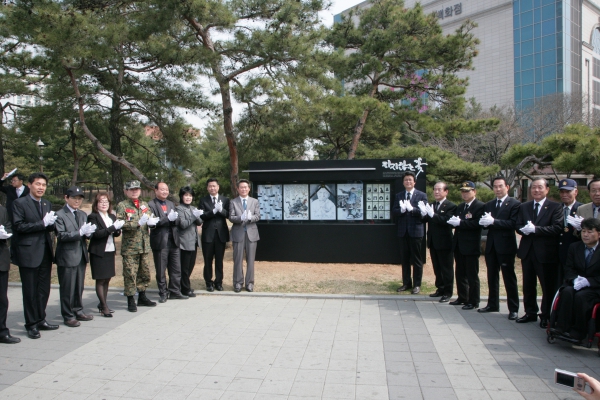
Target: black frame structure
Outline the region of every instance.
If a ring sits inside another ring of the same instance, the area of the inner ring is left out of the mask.
[[[397,192],[403,190],[402,180],[405,173],[412,170],[417,176],[416,188],[424,192],[426,187],[426,160],[415,157],[402,159],[338,160],[274,162],[251,162],[247,171],[252,182],[252,197],[259,197],[258,189],[276,185],[277,190],[282,189],[281,200],[288,200],[288,207],[292,207],[290,200],[287,196],[286,186],[296,189],[305,184],[308,190],[316,184],[330,188],[336,186],[343,194],[342,189],[355,188],[357,194],[360,188],[362,219],[358,211],[354,212],[355,219],[347,212],[345,203],[338,198],[336,220],[311,220],[308,210],[311,204],[296,198],[296,204],[293,208],[294,216],[292,220],[281,210],[281,219],[261,219],[258,224],[261,239],[256,251],[256,260],[263,261],[315,262],[326,263],[350,263],[397,264],[401,262],[397,244],[396,225],[391,213],[392,204]],[[367,219],[366,187],[389,188],[389,196],[385,202],[391,218]],[[259,193],[264,199],[266,193]]]

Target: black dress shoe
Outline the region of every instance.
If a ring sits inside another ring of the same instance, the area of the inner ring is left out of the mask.
[[[413,288],[412,287],[412,286],[407,285],[403,285],[397,289],[397,292],[407,291]]]
[[[429,295],[429,297],[434,298],[439,297],[443,297],[442,293],[436,290],[437,291]]]
[[[487,306],[482,308],[481,308],[477,310],[478,312],[483,313],[495,312],[499,312],[499,310],[498,308],[494,308]]]
[[[208,292],[212,292],[214,291],[214,287],[212,281],[211,283],[207,283],[206,285],[206,289]]]
[[[449,301],[451,297],[452,296],[447,296],[443,295],[440,299],[439,301],[440,303],[444,303],[449,302]]]
[[[160,295],[158,302],[161,303],[166,303],[167,301],[167,296],[165,295]]]
[[[448,303],[451,305],[462,305],[466,304],[466,302],[462,300],[458,299],[456,300]]]
[[[189,297],[184,295],[180,293],[170,293],[169,298],[170,299],[177,299],[181,300],[188,299]]]
[[[8,334],[4,336],[0,336],[0,343],[9,344],[14,344],[19,343],[21,342],[20,338],[18,338],[14,337],[9,334]],[[39,337],[39,332],[38,335]]]
[[[93,320],[93,316],[91,315],[87,315],[83,313],[80,313],[76,314],[76,320],[79,321],[89,321]]]
[[[41,336],[38,330],[39,329],[33,328],[27,330],[27,336],[32,339],[39,339]]]
[[[464,310],[471,310],[478,307],[480,305],[476,304],[471,304],[469,303],[465,305],[461,308]]]
[[[548,325],[548,318],[544,317],[541,317],[540,320],[540,325],[539,323],[540,328],[546,329]]]
[[[235,293],[239,293],[240,292],[242,288],[241,285],[238,284],[234,286],[234,291]]]
[[[521,323],[536,322],[537,320],[537,315],[530,315],[526,314],[521,317],[516,319],[516,323]]]
[[[419,294],[420,292],[420,288],[419,286],[415,286],[412,290],[411,294]]]
[[[42,321],[44,322],[38,324],[37,329],[39,330],[43,330],[47,331],[51,330],[55,330],[59,328],[59,325],[54,325],[50,324],[46,321]]]
[[[80,322],[78,320],[74,319],[64,320],[64,324],[69,327],[78,327],[80,326]]]
[[[254,286],[254,284],[252,283],[250,283],[246,286],[246,290],[249,292],[253,292]]]
[[[214,286],[217,291],[223,291],[223,287],[222,284],[215,284],[215,286]]]
[[[191,291],[186,294],[188,297],[196,297],[196,294],[193,292]]]
[[[518,316],[517,312],[509,312],[508,319],[511,320],[515,320],[519,317]]]

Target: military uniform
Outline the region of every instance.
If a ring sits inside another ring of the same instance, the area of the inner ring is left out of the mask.
[[[150,250],[149,231],[147,225],[141,226],[137,223],[144,214],[150,216],[151,212],[146,202],[140,200],[138,209],[130,198],[119,203],[116,208],[117,218],[125,221],[122,231],[121,253],[123,260],[124,294],[127,296],[133,296],[136,292],[136,287],[139,292],[144,292],[151,281],[151,277],[148,262],[148,254]]]

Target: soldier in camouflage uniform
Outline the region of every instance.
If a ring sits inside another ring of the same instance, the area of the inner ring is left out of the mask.
[[[128,299],[128,310],[135,313],[137,309],[134,297],[137,288],[139,294],[137,306],[155,307],[156,303],[149,300],[145,295],[145,291],[151,280],[150,272],[148,264],[148,254],[150,250],[149,235],[147,222],[151,215],[151,211],[146,202],[139,200],[141,190],[140,181],[134,180],[124,184],[125,193],[128,199],[119,203],[116,208],[117,218],[125,221],[122,231],[121,253],[123,261],[124,292]]]

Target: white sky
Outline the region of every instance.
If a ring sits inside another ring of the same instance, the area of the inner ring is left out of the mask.
[[[329,27],[333,25],[333,17],[345,10],[363,2],[364,0],[331,0],[331,7],[327,10],[320,12],[321,20],[324,25]],[[184,115],[185,120],[196,128],[204,129],[208,122],[208,118],[199,117],[190,114]],[[234,101],[233,108],[234,120],[241,114],[242,106]],[[220,96],[213,96],[214,101],[220,101]]]

